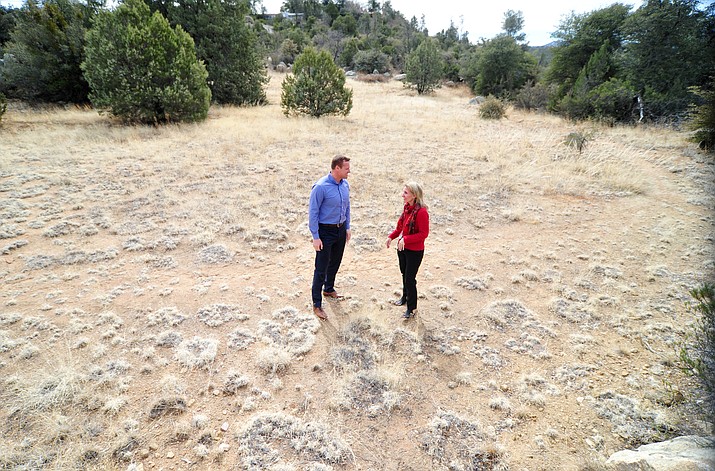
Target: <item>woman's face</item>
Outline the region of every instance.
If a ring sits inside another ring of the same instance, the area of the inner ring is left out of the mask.
[[[415,196],[414,195],[409,189],[410,188],[405,187],[402,194],[404,202],[411,205],[413,204],[415,200]]]

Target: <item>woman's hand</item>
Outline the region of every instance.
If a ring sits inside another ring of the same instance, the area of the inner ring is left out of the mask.
[[[397,249],[399,251],[405,250],[404,249],[404,240],[405,239],[401,238],[398,240]]]
[[[388,237],[386,242],[386,246],[389,250],[392,241],[393,240]]]

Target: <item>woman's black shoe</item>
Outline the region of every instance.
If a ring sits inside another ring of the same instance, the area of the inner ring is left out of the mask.
[[[402,316],[403,319],[409,319],[412,317],[414,317],[414,312],[411,310],[409,309],[408,308]]]
[[[406,304],[406,299],[403,297],[399,299],[393,302],[397,306],[402,306]]]

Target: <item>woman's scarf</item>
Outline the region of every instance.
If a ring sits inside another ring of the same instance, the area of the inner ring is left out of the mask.
[[[397,224],[403,224],[403,233],[404,231],[404,224],[406,223],[407,230],[407,234],[412,234],[416,233],[416,217],[418,212],[422,207],[419,203],[415,203],[413,206],[405,205],[403,212]]]

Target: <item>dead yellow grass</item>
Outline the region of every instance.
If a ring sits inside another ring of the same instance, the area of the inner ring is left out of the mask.
[[[463,88],[444,88],[420,97],[397,82],[371,83],[349,80],[355,106],[347,118],[284,118],[279,105],[281,74],[272,74],[268,90],[269,105],[258,108],[212,107],[206,122],[158,127],[122,126],[87,109],[9,109],[0,128],[0,405],[0,468],[125,469],[136,463],[146,468],[252,469],[251,462],[282,469],[506,469],[577,469],[586,457],[597,463],[622,447],[676,434],[704,432],[688,381],[672,362],[672,351],[687,331],[686,290],[712,276],[713,249],[702,242],[713,235],[712,167],[677,132],[641,127],[577,126],[552,116],[509,110],[506,120],[482,121]],[[316,325],[309,309],[313,254],[306,223],[307,199],[311,186],[338,152],[352,157],[353,236],[337,281],[346,300],[325,302],[329,320]],[[400,292],[396,255],[383,245],[400,212],[402,182],[415,179],[425,187],[432,228],[419,278],[418,318],[405,323],[391,302]],[[579,130],[592,136],[582,154],[562,144],[566,135]],[[686,402],[672,403],[673,391],[683,391]]]

